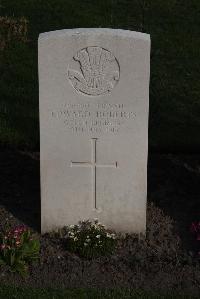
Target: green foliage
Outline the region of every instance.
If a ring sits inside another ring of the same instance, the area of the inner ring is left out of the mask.
[[[27,20],[23,17],[19,19],[17,19],[6,17],[0,17],[0,50],[3,50],[11,40],[16,39],[14,40],[19,40],[25,42],[27,42]]]
[[[38,85],[33,83],[37,75],[37,66],[32,58],[37,56],[36,49],[32,50],[30,42],[27,37],[28,27],[28,21],[22,17],[18,18],[8,17],[0,17],[0,70],[1,74],[0,85],[1,94],[0,99],[0,117],[1,121],[0,130],[0,142],[15,145],[23,144],[24,146],[29,147],[39,144],[38,123],[37,124],[38,114],[38,106],[36,100],[38,91],[37,86]],[[33,50],[36,53],[33,55]]]
[[[39,240],[33,239],[32,234],[30,230],[24,226],[20,226],[8,231],[7,230],[5,234],[1,234],[0,239],[0,266],[5,266],[3,265],[9,266],[11,271],[20,273],[22,275],[26,275],[28,271],[28,265],[30,262],[34,262],[38,260],[40,247]]]
[[[106,227],[97,221],[99,220],[94,220],[94,222],[88,221],[82,221],[77,225],[72,225],[69,227],[65,227],[59,232],[61,237],[63,237],[66,241],[66,248],[70,251],[76,253],[82,257],[90,259],[95,258],[102,255],[107,255],[111,254],[114,250],[116,246],[117,241],[116,239],[116,235],[105,228]]]
[[[164,294],[152,292],[146,292],[142,290],[132,289],[131,290],[119,288],[111,289],[76,289],[71,288],[69,289],[52,289],[36,288],[32,288],[14,287],[10,286],[0,286],[0,298],[7,299],[13,299],[17,298],[24,299],[196,299],[200,296],[186,295],[182,295],[174,294],[174,291],[170,294]]]

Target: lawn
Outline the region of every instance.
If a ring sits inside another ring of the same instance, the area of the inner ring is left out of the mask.
[[[63,289],[59,290],[53,289],[41,289],[21,288],[17,288],[8,286],[0,287],[0,298],[5,299],[17,299],[15,298],[24,299],[28,299],[26,298],[33,299],[194,299],[199,297],[189,296],[180,296],[173,294],[162,294],[150,293],[144,292],[140,290],[136,291],[132,290],[107,290],[101,291],[103,290],[87,289]]]

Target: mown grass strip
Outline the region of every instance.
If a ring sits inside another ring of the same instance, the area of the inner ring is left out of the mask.
[[[144,292],[140,290],[134,290],[110,289],[106,290],[88,289],[40,289],[28,288],[5,286],[0,286],[0,298],[3,299],[192,299],[199,298],[194,296],[185,295],[165,294],[167,295],[162,294],[150,293]]]

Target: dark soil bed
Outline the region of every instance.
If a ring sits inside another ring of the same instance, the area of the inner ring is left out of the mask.
[[[111,257],[103,257],[90,261],[82,259],[75,255],[66,251],[61,240],[49,235],[40,236],[40,191],[39,168],[39,154],[1,149],[0,154],[0,167],[1,171],[0,178],[1,183],[0,196],[0,231],[8,224],[13,226],[19,223],[24,223],[37,232],[41,242],[41,249],[40,262],[36,265],[30,267],[30,275],[25,279],[16,274],[11,273],[5,268],[0,269],[0,282],[4,284],[10,283],[23,286],[42,287],[76,287],[113,288],[118,287],[139,288],[145,290],[152,290],[165,292],[172,291],[183,294],[193,294],[197,295],[200,291],[200,262],[197,254],[198,246],[193,240],[189,228],[191,221],[200,220],[200,203],[199,199],[200,177],[200,156],[194,155],[169,155],[161,154],[149,155],[148,178],[147,237],[138,239],[136,235],[131,235],[125,240],[119,242],[116,252]]]

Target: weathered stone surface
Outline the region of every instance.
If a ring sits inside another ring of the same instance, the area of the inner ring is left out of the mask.
[[[146,226],[147,163],[148,139],[148,110],[149,88],[150,44],[149,35],[141,33],[123,30],[103,29],[74,29],[50,32],[41,34],[39,38],[39,78],[40,100],[41,173],[42,221],[42,231],[46,232],[64,225],[75,224],[80,220],[92,218],[97,218],[108,227],[120,232],[145,232]]]

